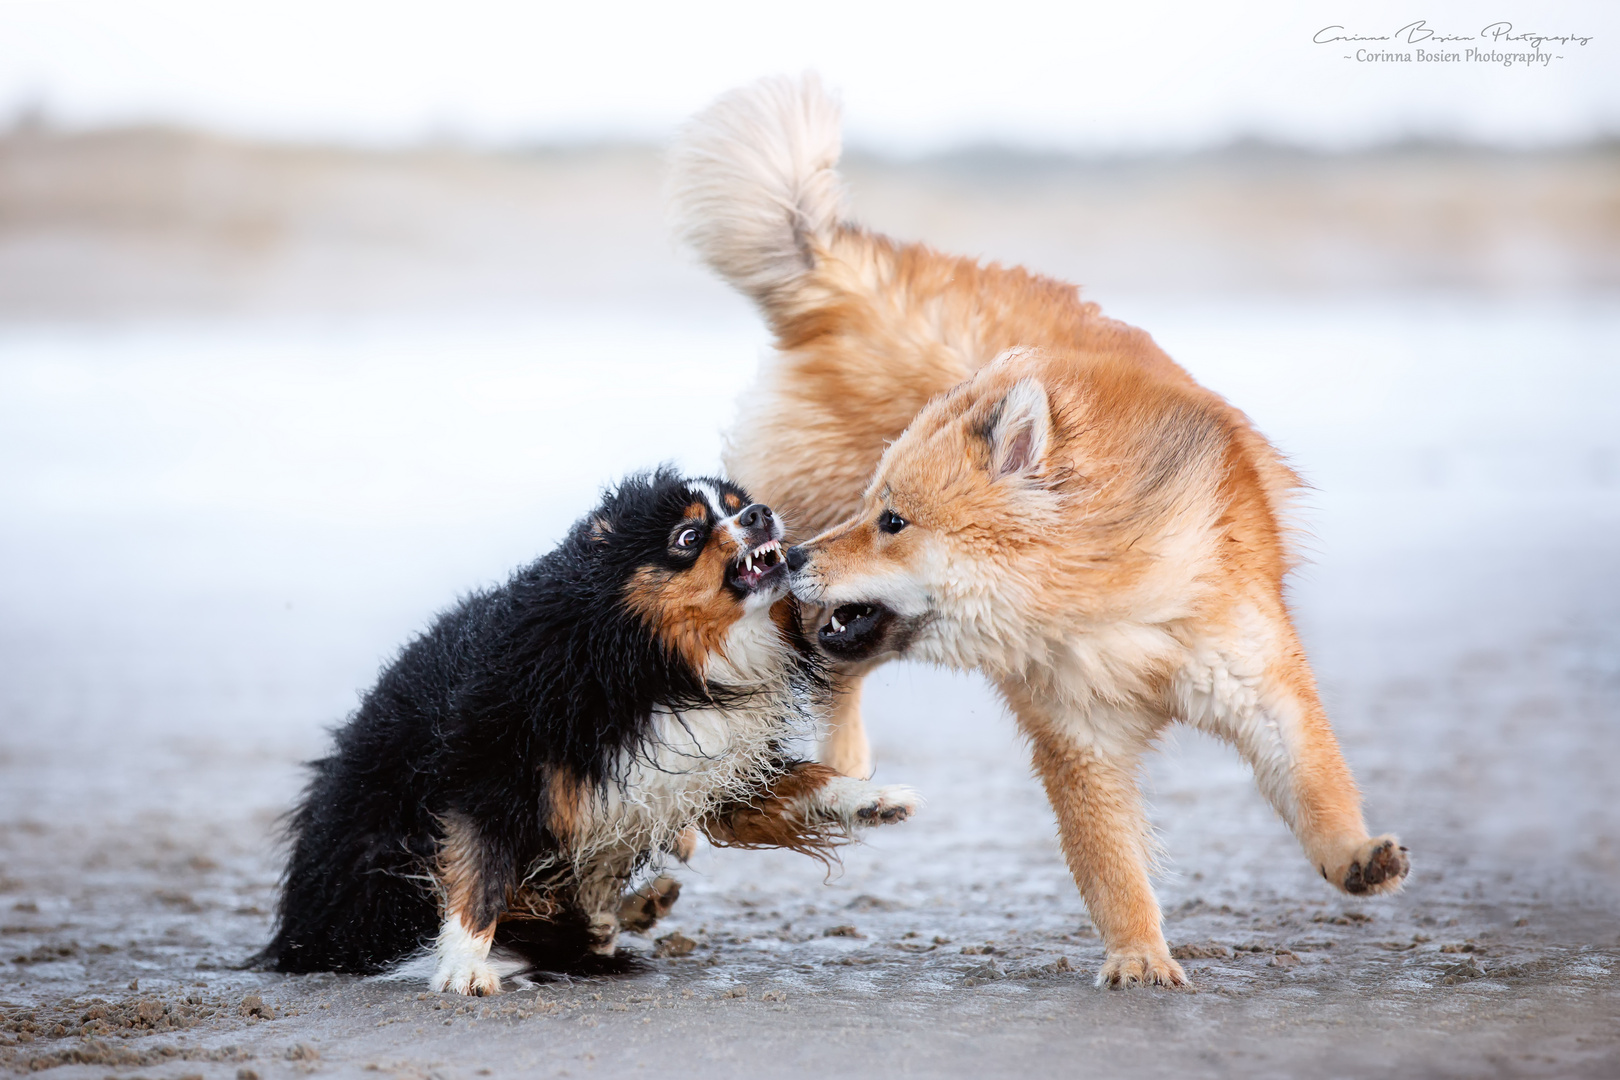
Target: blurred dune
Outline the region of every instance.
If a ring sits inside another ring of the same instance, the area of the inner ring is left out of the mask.
[[[581,304],[691,310],[737,303],[672,244],[663,218],[659,151],[635,145],[494,153],[442,147],[392,152],[251,143],[174,130],[132,129],[70,134],[21,126],[0,137],[0,319],[14,322],[112,318],[573,308]],[[1040,269],[1108,292],[1312,294],[1439,292],[1516,295],[1605,293],[1620,287],[1620,145],[1531,154],[1429,145],[1325,156],[1257,145],[1187,156],[1089,161],[985,149],[904,163],[854,152],[846,166],[857,217],[893,235]]]

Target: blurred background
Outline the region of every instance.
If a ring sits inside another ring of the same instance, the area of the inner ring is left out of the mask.
[[[764,74],[817,69],[846,103],[848,180],[857,219],[892,235],[1077,281],[1108,313],[1145,327],[1201,380],[1249,412],[1315,486],[1301,511],[1312,561],[1295,580],[1299,617],[1375,820],[1463,862],[1510,840],[1582,896],[1601,897],[1620,872],[1609,786],[1620,723],[1620,7],[1596,2],[1508,5],[1499,18],[1557,39],[1484,46],[1545,54],[1532,62],[1365,62],[1325,27],[1383,37],[1419,18],[1406,4],[956,3],[239,3],[9,0],[0,4],[0,783],[0,815],[16,860],[26,835],[215,836],[262,890],[275,873],[263,837],[311,757],[384,660],[437,609],[548,548],[615,476],[665,460],[713,471],[734,400],[769,348],[757,316],[672,243],[663,216],[660,155],[682,118],[728,88]],[[990,801],[951,761],[999,761],[1019,791],[1044,888],[1078,914],[1010,725],[977,681],[891,664],[870,691],[881,775],[957,792],[938,828]],[[1154,770],[1155,790],[1192,801],[1222,776],[1253,827],[1288,845],[1225,752],[1187,736]],[[1485,22],[1474,3],[1426,3],[1426,27],[1476,36]],[[1230,819],[1161,813],[1172,860],[1196,858],[1195,831]]]

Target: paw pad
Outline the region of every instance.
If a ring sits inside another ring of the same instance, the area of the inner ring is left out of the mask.
[[[1364,858],[1352,862],[1344,879],[1343,886],[1346,892],[1353,894],[1362,894],[1374,890],[1379,886],[1398,881],[1405,876],[1409,868],[1406,846],[1397,846],[1393,840],[1386,839],[1374,847]]]

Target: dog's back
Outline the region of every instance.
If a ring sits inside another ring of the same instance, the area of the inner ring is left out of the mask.
[[[332,754],[311,764],[312,777],[288,824],[292,847],[285,875],[277,934],[258,959],[265,967],[286,972],[334,971],[373,974],[428,944],[439,926],[438,903],[424,879],[437,854],[439,826],[432,815],[442,807],[444,781],[434,760],[441,752],[440,737],[453,711],[452,696],[466,681],[480,652],[479,637],[492,629],[499,595],[482,594],[465,600],[399,654],[350,720],[336,732]]]

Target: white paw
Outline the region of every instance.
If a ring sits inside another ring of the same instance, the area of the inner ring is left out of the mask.
[[[435,947],[437,962],[429,987],[436,992],[449,992],[472,996],[485,996],[499,993],[500,976],[489,961],[489,951],[494,929],[493,924],[483,936],[470,933],[457,916],[443,922]]]
[[[500,989],[500,976],[487,960],[462,957],[447,957],[441,959],[432,977],[430,988],[436,992],[448,992],[471,996],[488,996],[498,993]]]
[[[896,785],[877,787],[863,781],[841,778],[828,783],[821,791],[821,801],[824,812],[852,826],[869,826],[902,822],[920,809],[924,801],[918,792],[908,786]]]

